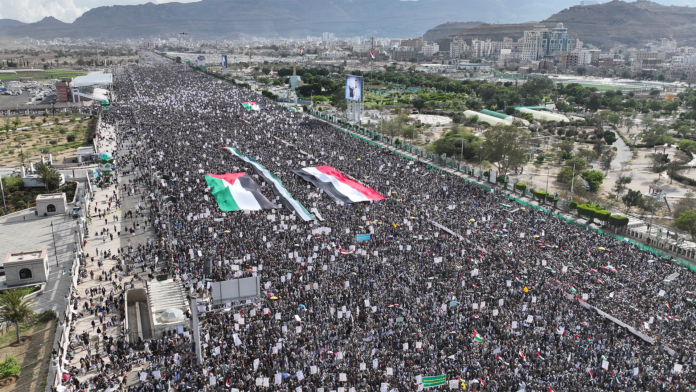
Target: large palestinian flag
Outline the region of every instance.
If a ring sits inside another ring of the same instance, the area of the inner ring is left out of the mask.
[[[251,165],[256,173],[264,179],[269,186],[271,186],[274,192],[279,198],[281,203],[290,210],[297,214],[302,219],[305,221],[310,221],[315,219],[313,215],[307,211],[304,206],[292,197],[292,196],[283,185],[281,180],[268,171],[264,166],[252,159],[244,155],[238,150],[232,147],[224,147],[235,156]]]
[[[336,201],[340,201],[346,203],[351,203],[382,200],[386,198],[374,190],[363,185],[358,182],[348,178],[339,171],[329,166],[320,166],[293,170],[294,173],[323,190]]]
[[[273,204],[261,193],[258,185],[244,172],[239,173],[213,174],[207,174],[205,178],[218,205],[222,211],[255,210],[273,209],[277,207]]]
[[[263,107],[256,102],[250,102],[252,101],[248,102],[242,102],[241,105],[247,110],[260,111],[262,108]]]

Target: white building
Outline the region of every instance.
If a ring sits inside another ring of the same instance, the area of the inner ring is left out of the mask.
[[[362,53],[369,52],[371,49],[371,44],[369,43],[365,43],[361,44],[354,44],[353,47],[353,51],[355,52]]]
[[[453,58],[458,58],[463,57],[465,53],[469,52],[469,47],[464,40],[455,40],[450,43],[450,57]]]
[[[49,275],[48,252],[44,249],[31,251],[12,253],[8,254],[4,260],[3,264],[5,271],[5,286],[9,288],[14,287],[40,284],[46,283]]]
[[[477,57],[482,57],[480,58],[488,57],[492,54],[493,48],[493,43],[489,40],[483,41],[475,38],[472,42],[470,49],[472,56]]]
[[[424,45],[422,51],[425,57],[431,57],[435,54],[439,52],[439,45],[436,43],[430,43],[432,44],[428,44]]]

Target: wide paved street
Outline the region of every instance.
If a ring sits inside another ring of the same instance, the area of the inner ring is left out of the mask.
[[[1,243],[0,248],[3,259],[7,253],[41,249],[48,250],[50,271],[48,282],[43,293],[36,298],[33,303],[37,312],[48,309],[58,312],[64,310],[66,297],[68,293],[70,282],[70,276],[69,272],[74,256],[74,251],[76,246],[75,239],[76,220],[67,215],[59,215],[51,217],[43,217],[35,216],[33,210],[29,212],[0,219],[0,235]],[[55,235],[55,249],[51,227],[52,222]]]

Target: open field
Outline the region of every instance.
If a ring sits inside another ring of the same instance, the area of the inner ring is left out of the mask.
[[[637,91],[641,89],[640,87],[620,86],[613,86],[598,84],[588,84],[580,83],[580,85],[586,88],[595,88],[599,91],[620,90],[635,90]]]
[[[0,119],[0,159],[0,167],[16,167],[22,163],[22,151],[25,159],[37,160],[42,155],[52,154],[55,163],[61,163],[64,156],[73,156],[77,147],[91,145],[91,134],[89,121],[83,121],[78,117],[56,116],[38,116],[33,119],[29,117],[16,117]],[[19,121],[17,128],[29,127],[30,128],[6,132],[6,126],[14,127],[13,121]],[[68,137],[72,133],[75,137],[73,141],[68,141]],[[61,122],[56,125],[56,121]]]
[[[35,79],[58,79],[66,77],[75,77],[85,75],[89,72],[86,71],[70,70],[45,70],[47,71],[35,72],[18,72],[15,74],[0,74],[0,80],[14,79],[18,79],[21,77],[31,77]]]
[[[51,354],[56,327],[56,320],[37,320],[37,322],[27,325],[22,324],[20,329],[21,343],[16,345],[16,334],[14,326],[8,327],[0,337],[0,359],[5,360],[5,356],[9,354],[15,357],[19,362],[21,369],[18,379],[14,382],[8,385],[4,383],[0,384],[0,392],[20,391],[36,392],[45,390],[47,380]]]

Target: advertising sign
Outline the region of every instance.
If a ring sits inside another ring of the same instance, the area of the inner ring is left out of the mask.
[[[358,76],[348,75],[346,77],[346,82],[345,97],[346,99],[358,102],[362,102],[362,89],[363,85],[362,81],[362,77]]]
[[[227,68],[227,57],[226,55],[222,55],[222,61],[221,59],[222,67],[223,68]]]
[[[197,58],[197,65],[200,67],[204,67],[206,66],[205,57],[204,55],[199,55]]]

